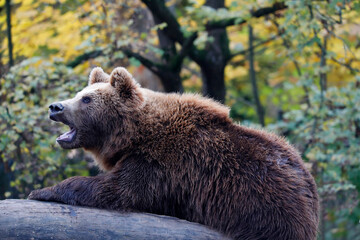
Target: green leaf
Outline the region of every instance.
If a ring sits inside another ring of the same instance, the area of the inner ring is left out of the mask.
[[[142,64],[141,63],[140,61],[133,57],[129,58],[129,60],[130,64],[136,67],[138,67]]]

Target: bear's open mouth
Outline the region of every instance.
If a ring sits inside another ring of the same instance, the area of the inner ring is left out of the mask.
[[[61,135],[56,139],[57,141],[66,142],[72,142],[75,138],[77,132],[75,128],[72,126],[68,126],[70,127],[70,131],[67,132]]]

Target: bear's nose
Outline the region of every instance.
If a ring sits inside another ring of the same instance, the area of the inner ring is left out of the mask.
[[[63,111],[64,107],[61,103],[54,103],[49,106],[50,112],[52,114],[58,113],[62,111]]]

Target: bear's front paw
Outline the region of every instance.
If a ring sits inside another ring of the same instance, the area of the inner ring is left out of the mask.
[[[49,187],[47,188],[45,188],[37,190],[32,191],[28,197],[29,200],[33,200],[48,201],[58,201],[53,190]]]

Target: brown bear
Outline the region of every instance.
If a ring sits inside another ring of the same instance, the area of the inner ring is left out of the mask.
[[[303,162],[297,151],[282,138],[264,131],[252,129],[233,123],[229,116],[228,108],[212,100],[191,94],[167,94],[154,92],[140,87],[126,69],[120,67],[113,70],[109,77],[101,68],[92,69],[89,79],[89,85],[72,99],[56,103],[50,105],[50,118],[68,125],[71,129],[57,138],[57,142],[65,149],[83,148],[93,154],[98,164],[107,173],[93,177],[72,177],[54,186],[34,191],[29,195],[29,199],[60,202],[68,204],[126,211],[136,211],[173,216],[206,225],[221,232],[234,239],[305,239],[316,239],[318,220],[318,196],[314,179],[304,166]]]

